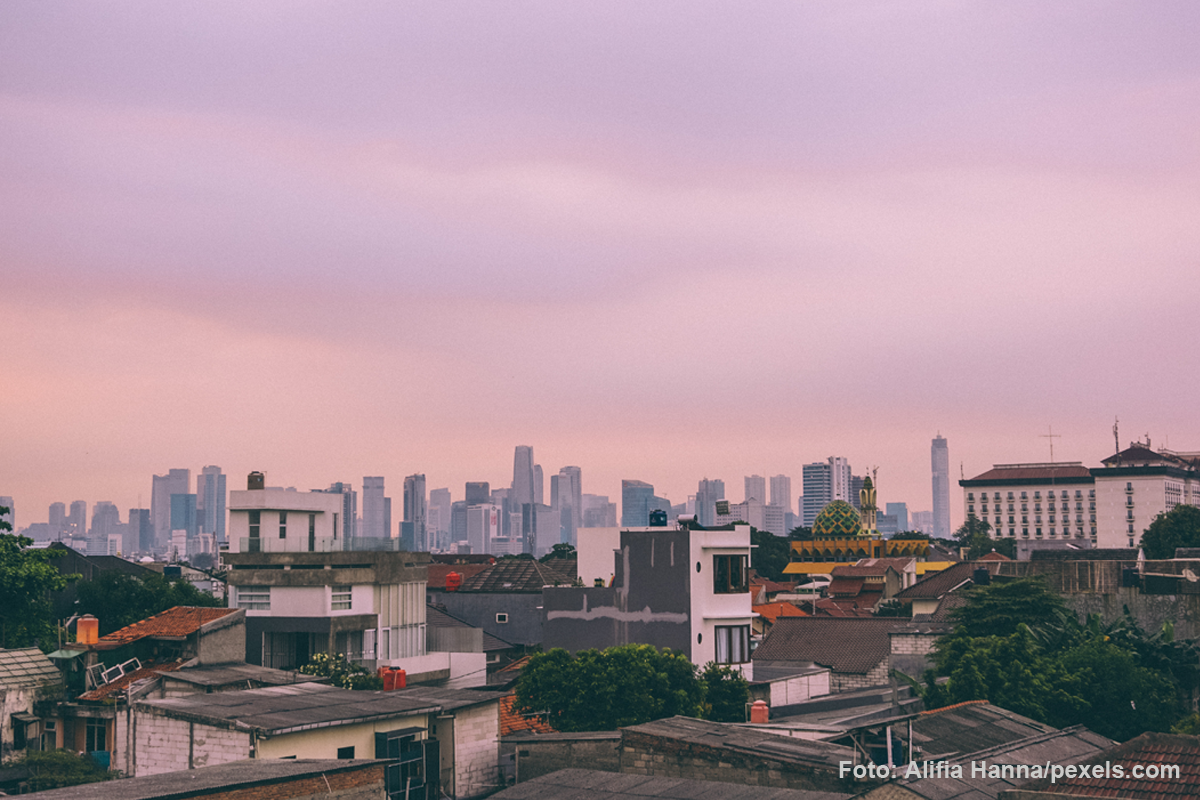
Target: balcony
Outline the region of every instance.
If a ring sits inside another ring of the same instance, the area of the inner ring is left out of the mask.
[[[296,538],[282,539],[271,537],[241,537],[239,541],[239,552],[247,553],[328,552],[357,551],[401,551],[400,539],[367,538],[369,537],[335,538],[322,537],[304,540]]]

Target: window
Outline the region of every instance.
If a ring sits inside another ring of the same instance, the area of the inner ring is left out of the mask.
[[[335,611],[340,610],[351,610],[352,606],[352,595],[351,586],[346,585],[344,586],[332,586],[331,609]]]
[[[716,638],[716,650],[715,661],[719,664],[736,664],[745,663],[750,660],[749,637],[749,626],[717,626],[715,630]]]
[[[309,551],[312,552],[315,550],[315,532],[316,514],[311,512],[308,516],[308,531]]]
[[[287,511],[279,511],[279,531],[278,535],[280,539],[285,539],[287,535]]]
[[[86,752],[97,752],[107,750],[107,731],[106,720],[89,718],[86,724],[85,747]]]
[[[496,623],[501,624],[506,624],[508,621],[508,613],[501,612],[496,614]]]
[[[747,555],[715,555],[713,559],[714,575],[714,593],[718,594],[737,593],[743,593],[749,591],[747,572]]]
[[[249,610],[270,610],[270,587],[236,587],[237,607]]]
[[[341,760],[346,759],[355,759],[355,746],[349,746],[347,747],[341,747],[337,749],[337,759]]]
[[[260,534],[261,511],[253,510],[249,512],[249,534],[250,538],[258,538]]]

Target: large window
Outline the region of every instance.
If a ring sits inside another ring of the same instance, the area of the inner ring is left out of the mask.
[[[270,610],[270,587],[247,587],[237,587],[237,607],[250,610]]]
[[[743,593],[748,591],[747,556],[743,555],[715,555],[713,559],[714,575],[714,593],[720,594],[731,593]]]
[[[351,586],[332,586],[332,596],[331,609],[335,611],[342,610],[351,610],[352,606],[352,593]]]
[[[736,664],[748,662],[750,658],[750,627],[746,626],[719,626],[715,627],[716,639],[716,648],[715,661],[720,664]]]
[[[86,733],[85,750],[88,752],[97,752],[107,750],[107,728],[105,719],[101,719],[89,718],[86,723]]]

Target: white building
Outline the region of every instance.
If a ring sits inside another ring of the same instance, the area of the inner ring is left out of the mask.
[[[1200,453],[1173,452],[1165,449],[1154,450],[1147,444],[1134,443],[1128,448],[1102,461],[1103,466],[1090,470],[1095,479],[1096,509],[1099,531],[1099,547],[1134,547],[1156,516],[1169,511],[1182,504],[1200,506]]]

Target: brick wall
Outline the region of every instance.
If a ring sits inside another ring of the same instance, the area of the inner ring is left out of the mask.
[[[620,773],[619,734],[613,733],[606,739],[556,739],[544,741],[520,741],[515,744],[517,759],[517,781],[522,782],[566,768],[581,768]]]
[[[831,691],[834,693],[889,684],[889,661],[885,659],[865,674],[855,673],[841,673],[835,672],[831,673]]]
[[[243,760],[250,757],[251,742],[249,733],[175,719],[152,711],[137,709],[135,713],[133,776],[158,774]]]
[[[383,764],[351,771],[335,773],[321,776],[279,781],[268,785],[240,788],[222,792],[216,791],[204,796],[216,800],[319,800],[386,800]]]
[[[494,790],[499,782],[499,701],[495,701],[455,711],[454,741],[455,769],[455,784],[458,798],[476,797]]]

